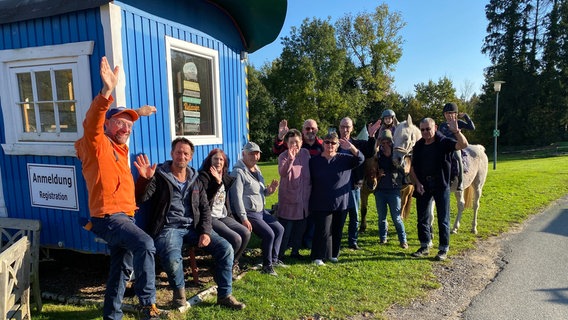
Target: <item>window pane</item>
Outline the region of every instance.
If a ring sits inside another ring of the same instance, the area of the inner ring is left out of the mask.
[[[60,124],[61,132],[77,132],[76,114],[75,110],[76,110],[74,103],[59,103],[58,107],[59,113],[59,120]]]
[[[38,101],[53,101],[52,91],[52,87],[50,75],[50,71],[35,72],[37,90],[38,92]]]
[[[25,103],[21,104],[22,118],[24,132],[30,133],[31,132],[37,132],[37,129],[35,117],[35,113],[34,104]]]
[[[29,73],[18,73],[17,76],[20,98],[19,98],[21,102],[30,102],[34,101],[33,98],[33,94],[31,80],[31,74]]]
[[[38,104],[40,115],[41,127],[41,131],[44,132],[56,132],[56,128],[53,103],[40,103],[42,104]]]
[[[172,63],[171,61],[174,90],[174,111],[175,117],[176,135],[215,135],[214,126],[212,74],[212,69],[211,60],[206,58],[182,52],[171,50]]]
[[[57,95],[57,100],[74,100],[73,86],[72,69],[66,70],[59,70],[55,71],[55,76]]]

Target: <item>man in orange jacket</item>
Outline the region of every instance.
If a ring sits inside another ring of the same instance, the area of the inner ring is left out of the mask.
[[[142,115],[151,115],[156,111],[155,107],[145,106],[135,111],[124,107],[110,108],[113,101],[111,94],[118,82],[119,67],[111,68],[106,58],[103,57],[100,64],[100,74],[103,84],[101,91],[94,99],[87,113],[83,125],[85,134],[75,144],[78,158],[81,159],[83,172],[89,194],[89,206],[91,218],[91,231],[106,241],[109,247],[111,259],[103,309],[103,319],[122,319],[123,314],[121,307],[127,279],[129,280],[133,271],[136,280],[134,290],[139,299],[143,319],[159,319],[160,312],[156,307],[154,244],[152,238],[134,223],[134,213],[137,208],[135,200],[134,182],[129,165],[129,149],[126,143],[130,135],[134,122]]]

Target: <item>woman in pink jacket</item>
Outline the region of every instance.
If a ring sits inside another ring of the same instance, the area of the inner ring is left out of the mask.
[[[290,129],[283,139],[287,143],[288,149],[279,155],[278,163],[278,167],[280,178],[278,216],[279,221],[285,229],[279,254],[282,258],[288,247],[292,248],[290,257],[297,259],[303,259],[299,252],[302,244],[302,238],[306,225],[306,218],[309,216],[308,207],[311,189],[311,183],[309,167],[309,163],[310,155],[308,150],[302,147],[302,135],[300,131],[296,129]]]

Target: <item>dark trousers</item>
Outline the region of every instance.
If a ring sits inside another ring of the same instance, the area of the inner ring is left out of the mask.
[[[234,219],[230,217],[225,217],[220,219],[212,218],[212,229],[216,232],[222,237],[228,241],[232,245],[234,252],[234,264],[238,263],[239,260],[247,246],[249,241],[251,237],[251,234],[246,227],[239,222]]]
[[[430,208],[432,204],[432,200],[434,200],[436,205],[437,217],[439,233],[439,250],[448,251],[450,240],[450,187],[442,189],[434,189],[430,190],[426,189],[424,195],[417,194],[416,198],[417,214],[417,222],[418,236],[422,247],[427,247],[431,239],[431,230],[432,218]]]
[[[267,266],[271,265],[278,260],[278,254],[280,250],[284,229],[282,225],[277,220],[277,219],[265,211],[256,213],[254,212],[248,212],[247,215],[248,219],[252,226],[252,230],[257,236],[261,238],[261,242],[263,261],[263,265]]]
[[[347,211],[345,210],[338,211],[315,211],[312,213],[315,227],[311,253],[310,257],[312,260],[319,259],[328,259],[332,257],[338,257],[340,249],[344,223],[345,223]]]
[[[302,244],[302,237],[306,228],[306,219],[294,220],[290,220],[282,218],[278,218],[279,222],[284,228],[284,233],[280,249],[279,256],[282,258],[284,255],[286,250],[290,247],[292,248],[292,253],[297,254],[301,248]]]

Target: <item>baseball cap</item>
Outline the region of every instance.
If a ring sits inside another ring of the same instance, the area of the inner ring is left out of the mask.
[[[114,107],[109,109],[106,113],[106,119],[110,119],[115,116],[119,115],[123,113],[126,113],[130,115],[132,119],[132,121],[135,121],[139,119],[139,115],[138,114],[135,110],[127,108],[123,106],[119,106],[121,107]]]
[[[243,151],[252,152],[262,152],[257,144],[253,142],[249,142],[245,144],[243,148]]]

